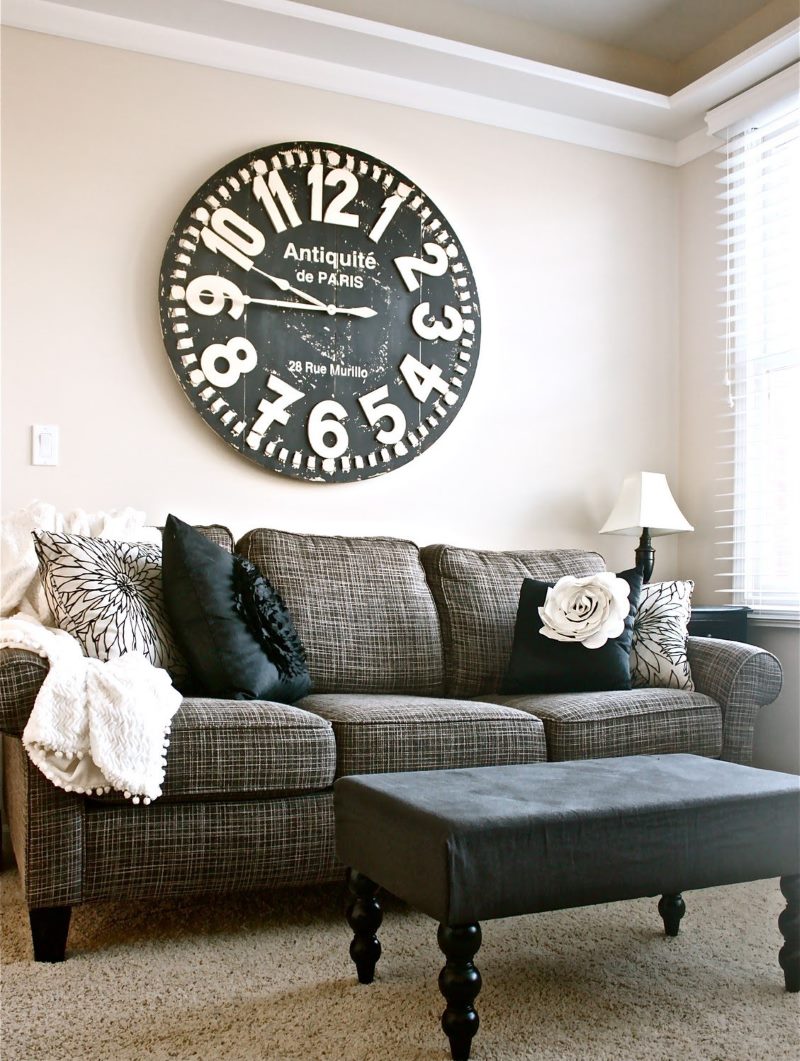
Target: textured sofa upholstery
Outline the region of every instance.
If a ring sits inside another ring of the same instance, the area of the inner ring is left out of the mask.
[[[751,646],[691,638],[688,649],[697,691],[650,689],[600,693],[505,696],[498,692],[511,647],[519,590],[525,576],[548,578],[595,573],[605,567],[599,554],[575,550],[497,552],[415,544],[391,538],[329,537],[259,528],[244,535],[235,548],[259,566],[285,598],[306,649],[314,691],[294,705],[186,698],[174,719],[162,798],[149,805],[134,805],[118,796],[87,797],[55,788],[30,763],[19,739],[48,666],[40,657],[16,649],[0,651],[0,727],[4,734],[5,806],[35,937],[40,912],[105,898],[146,898],[316,883],[337,878],[341,871],[334,858],[333,780],[346,774],[495,765],[634,754],[688,752],[746,763],[750,759],[755,714],[780,691],[781,667],[773,655]],[[219,544],[233,549],[231,536],[220,527],[205,530]]]

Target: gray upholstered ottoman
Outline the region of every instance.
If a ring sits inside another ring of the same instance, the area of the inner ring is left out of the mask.
[[[447,961],[438,980],[447,1005],[441,1020],[455,1059],[467,1059],[479,1020],[473,1004],[482,982],[472,960],[481,943],[481,920],[660,894],[659,909],[668,935],[676,935],[685,908],[681,891],[780,876],[787,907],[778,921],[785,943],[778,955],[788,991],[800,991],[800,778],[690,755],[666,755],[344,777],[335,783],[337,857],[350,867],[348,921],[355,934],[350,949],[361,983],[371,983],[381,948],[375,934],[383,916],[375,893],[380,885],[439,921],[438,941]]]

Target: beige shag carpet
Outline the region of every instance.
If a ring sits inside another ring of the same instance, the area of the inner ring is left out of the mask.
[[[2,873],[2,1061],[250,1061],[445,1061],[450,1056],[438,1023],[443,1004],[435,983],[441,963],[433,921],[393,900],[386,901],[378,977],[372,986],[358,986],[348,954],[350,933],[343,917],[343,888],[335,887],[159,903],[103,903],[74,910],[66,963],[50,966],[32,962],[27,917],[15,870]],[[487,922],[477,962],[485,985],[476,1003],[482,1023],[471,1052],[475,1061],[791,1061],[800,1057],[800,994],[786,994],[776,956],[782,942],[776,920],[784,904],[775,880],[686,894],[687,910],[678,938],[665,938],[653,899]]]

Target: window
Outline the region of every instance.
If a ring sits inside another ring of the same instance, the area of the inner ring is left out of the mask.
[[[723,561],[726,589],[733,603],[750,605],[756,618],[797,619],[800,615],[800,116],[796,87],[793,91],[755,113],[727,126],[721,167],[723,316],[725,351],[726,408],[722,419],[726,474],[719,523],[719,556]],[[796,66],[791,85],[796,86]]]

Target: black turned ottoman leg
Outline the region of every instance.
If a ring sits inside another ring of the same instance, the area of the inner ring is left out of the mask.
[[[785,941],[779,953],[779,963],[784,973],[786,990],[790,992],[800,992],[800,876],[783,876],[780,882],[781,891],[787,901],[787,906],[779,916],[779,928]]]
[[[381,955],[381,944],[375,934],[382,921],[382,912],[376,896],[378,885],[354,869],[348,869],[348,887],[353,898],[347,908],[346,914],[348,922],[354,933],[354,937],[350,945],[350,955],[357,969],[359,983],[368,984],[373,982],[376,965]]]
[[[662,918],[664,923],[665,935],[673,937],[678,935],[680,922],[685,913],[686,906],[680,893],[672,895],[662,895],[658,905],[658,911]]]
[[[71,906],[35,908],[29,910],[29,915],[35,962],[64,962],[67,938],[71,914]]]
[[[442,1027],[449,1040],[453,1061],[467,1061],[470,1054],[471,1041],[479,1028],[479,1018],[473,1004],[481,988],[481,976],[472,961],[481,944],[481,929],[479,923],[451,926],[440,924],[437,937],[439,946],[447,960],[438,980],[440,990],[448,1004],[441,1018]]]

